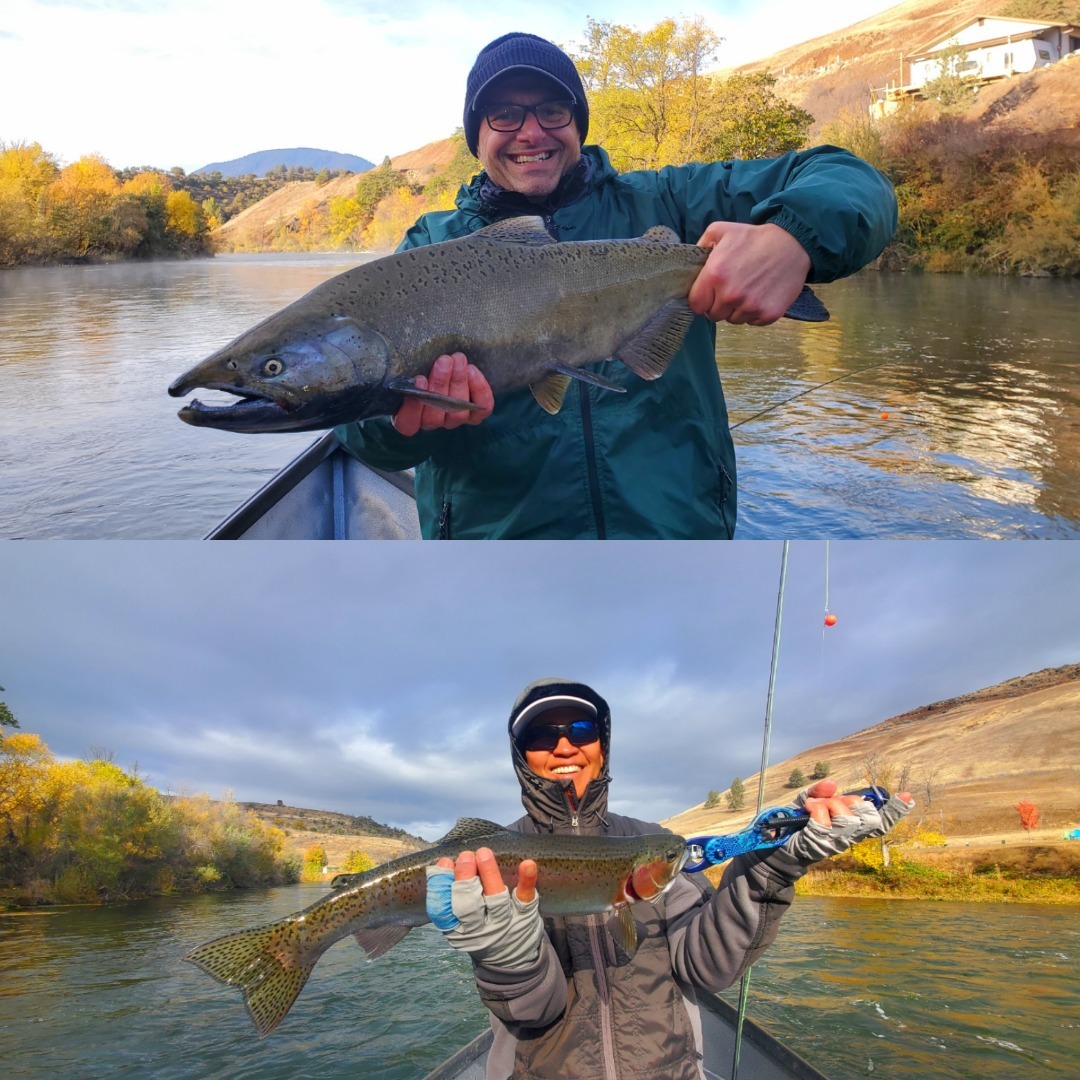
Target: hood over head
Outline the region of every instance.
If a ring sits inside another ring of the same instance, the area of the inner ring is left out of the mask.
[[[529,684],[518,697],[510,713],[508,724],[513,765],[521,786],[523,804],[530,817],[545,829],[556,830],[558,826],[570,827],[572,815],[577,814],[580,832],[600,832],[607,810],[607,793],[610,780],[610,709],[604,698],[586,684],[558,678],[544,678]],[[519,732],[536,715],[529,708],[543,698],[574,698],[595,709],[603,758],[602,775],[590,782],[580,802],[574,805],[576,796],[571,778],[559,780],[543,778],[532,772],[514,736],[516,724]]]

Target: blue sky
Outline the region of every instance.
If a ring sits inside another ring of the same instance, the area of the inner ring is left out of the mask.
[[[588,5],[562,0],[540,6],[509,0],[493,5],[463,4],[458,0],[290,0],[4,0],[0,15],[0,142],[37,142],[65,163],[96,152],[114,166],[197,167],[264,149],[309,146],[361,155],[375,162],[445,137],[460,123],[465,78],[479,48],[503,32],[520,30],[537,33],[571,48],[583,39],[587,17],[648,28],[664,17],[701,16],[723,41],[716,66],[735,66],[861,20],[895,5],[877,0],[836,0],[825,6],[790,0],[703,2],[693,9],[663,8],[645,0],[602,0]]]
[[[474,544],[246,544],[75,542],[0,545],[0,684],[23,729],[39,733],[57,754],[83,757],[102,749],[161,788],[365,814],[435,840],[458,815],[509,821],[521,812],[505,734],[507,712],[522,686],[538,676],[555,675],[590,682],[613,706],[613,809],[656,821],[685,809],[758,767],[782,546],[778,543]],[[825,632],[825,544],[791,544],[774,715],[772,761],[869,726],[900,712],[1028,672],[1080,659],[1080,572],[1073,542],[834,541],[829,548],[829,604],[838,624]]]

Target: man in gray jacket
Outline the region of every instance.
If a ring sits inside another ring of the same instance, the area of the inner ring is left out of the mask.
[[[487,848],[440,861],[441,873],[455,875],[450,888],[429,885],[429,911],[451,945],[470,954],[480,995],[491,1014],[495,1038],[488,1059],[487,1078],[559,1078],[563,1080],[699,1080],[704,1075],[697,991],[716,992],[734,983],[776,937],[779,920],[794,899],[794,883],[813,862],[842,851],[862,837],[883,834],[914,805],[907,793],[895,796],[878,812],[866,801],[836,796],[833,781],[822,781],[801,796],[812,821],[779,848],[737,857],[729,863],[718,891],[700,875],[681,874],[659,901],[632,905],[640,945],[632,957],[622,950],[604,915],[540,918],[535,863],[522,862],[515,894],[510,895]],[[586,684],[547,678],[525,687],[508,719],[512,756],[527,814],[508,827],[519,832],[623,836],[662,832],[662,826],[608,812],[610,713],[606,701]]]

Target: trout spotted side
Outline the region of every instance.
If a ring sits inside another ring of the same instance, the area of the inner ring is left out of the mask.
[[[220,937],[195,948],[184,957],[221,982],[241,988],[250,1017],[261,1036],[270,1034],[286,1015],[325,950],[351,933],[371,960],[390,950],[413,928],[429,921],[426,909],[426,868],[444,856],[454,858],[463,850],[491,847],[508,888],[516,888],[518,864],[524,859],[536,860],[540,914],[548,916],[617,912],[619,942],[630,955],[636,950],[636,928],[628,906],[639,901],[654,901],[668,889],[686,861],[686,841],[670,833],[630,837],[526,836],[479,819],[462,819],[436,846],[399,858],[361,874],[346,876],[348,883],[308,907],[271,924]]]
[[[320,285],[248,331],[175,380],[168,393],[179,398],[200,387],[228,392],[241,400],[215,407],[192,399],[178,414],[188,424],[241,432],[310,431],[395,412],[407,396],[452,410],[475,409],[475,405],[416,388],[414,378],[428,373],[437,356],[460,351],[483,372],[495,394],[527,386],[548,413],[558,413],[571,378],[622,393],[625,387],[584,367],[613,357],[643,379],[659,379],[680,347],[693,318],[686,297],[709,252],[683,243],[674,231],[659,225],[635,239],[556,242],[537,216],[502,221],[464,237],[397,253],[353,268]],[[808,289],[787,312],[790,317],[813,321],[829,315]]]

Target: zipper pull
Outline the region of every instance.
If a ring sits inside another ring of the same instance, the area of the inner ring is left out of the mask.
[[[576,811],[571,814],[571,825],[574,829],[579,827],[579,817]]]

